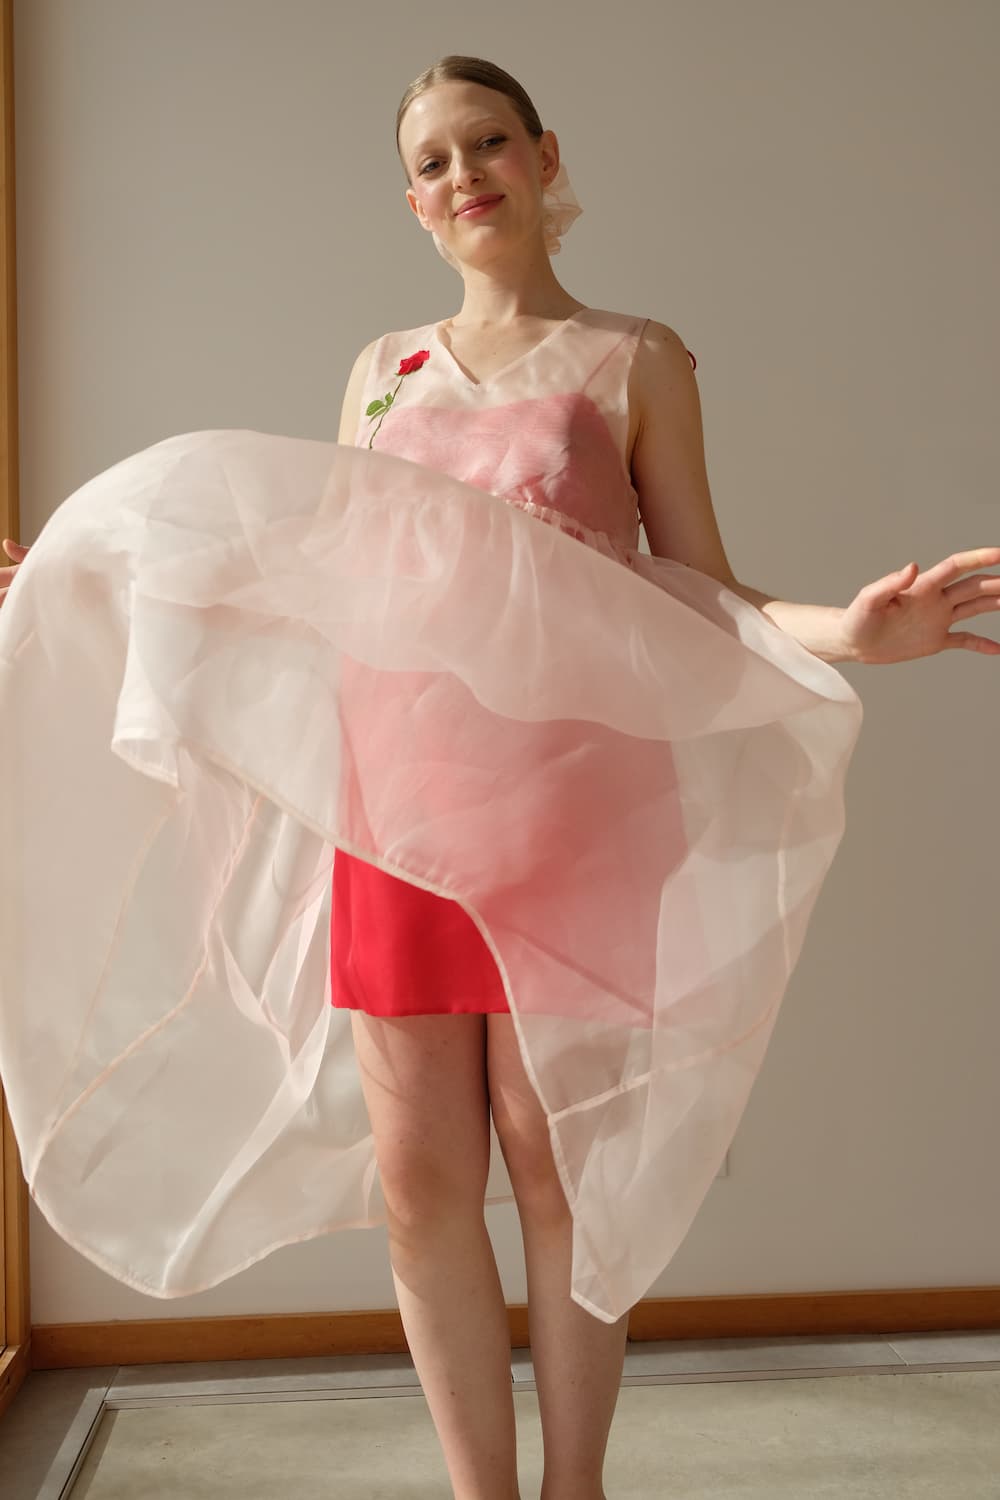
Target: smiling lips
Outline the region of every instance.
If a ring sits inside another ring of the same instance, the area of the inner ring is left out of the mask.
[[[503,195],[488,195],[473,200],[458,211],[455,217],[462,216],[480,211],[490,207],[502,200]]]

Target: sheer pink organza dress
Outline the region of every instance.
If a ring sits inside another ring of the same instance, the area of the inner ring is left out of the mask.
[[[646,1293],[685,1237],[735,1134],[843,828],[843,785],[862,710],[847,680],[713,578],[638,551],[637,499],[625,464],[628,374],[644,318],[584,308],[489,382],[477,386],[428,326],[379,341],[366,400],[395,389],[399,358],[426,347],[430,358],[403,382],[371,450],[364,419],[354,447],[247,431],[184,433],[127,458],[71,495],[47,522],[0,614],[0,876],[0,1069],[31,1192],[56,1231],[116,1278],[160,1298],[186,1295],[218,1283],[284,1243],[385,1221],[373,1143],[353,1048],[349,1011],[510,1010],[574,1220],[572,1297],[610,1322]]]

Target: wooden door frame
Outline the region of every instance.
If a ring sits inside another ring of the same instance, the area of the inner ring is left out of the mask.
[[[13,30],[13,0],[0,0],[0,112],[4,142],[0,156],[0,305],[4,316],[0,332],[0,536],[19,540],[17,340]],[[6,1409],[30,1368],[30,1305],[28,1229],[29,1197],[5,1100],[0,1087],[0,1268],[4,1297],[4,1325],[0,1339],[0,1415]]]

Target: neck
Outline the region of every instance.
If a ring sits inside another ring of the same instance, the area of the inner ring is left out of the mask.
[[[463,272],[464,296],[461,311],[448,321],[449,325],[481,331],[516,325],[520,321],[561,319],[586,305],[563,288],[552,273],[549,257],[545,254],[545,274],[525,274],[512,279],[469,267]]]

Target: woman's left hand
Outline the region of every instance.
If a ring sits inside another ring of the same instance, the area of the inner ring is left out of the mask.
[[[1000,565],[1000,546],[956,553],[921,574],[915,562],[862,588],[844,612],[842,622],[846,648],[852,660],[874,664],[887,664],[932,655],[946,649],[966,649],[1000,656],[1000,642],[971,632],[950,630],[957,621],[983,613],[1000,611],[1000,576],[977,573],[964,579],[960,576],[973,568]]]

